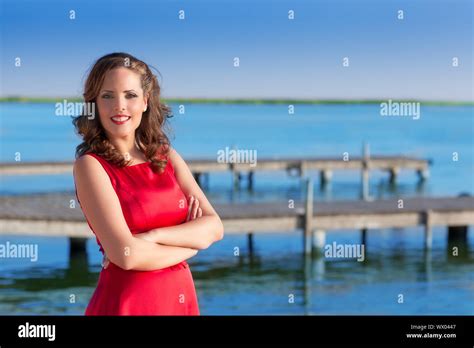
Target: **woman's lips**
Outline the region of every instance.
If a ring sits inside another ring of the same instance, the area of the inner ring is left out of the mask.
[[[129,120],[131,119],[131,117],[126,115],[116,115],[112,117],[111,118],[112,122],[117,125],[121,125],[125,123]]]

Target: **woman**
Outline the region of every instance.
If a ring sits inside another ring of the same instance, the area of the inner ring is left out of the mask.
[[[160,102],[160,86],[147,64],[126,53],[114,53],[102,57],[93,66],[86,81],[84,96],[85,102],[96,106],[97,115],[84,115],[74,118],[73,123],[83,142],[77,147],[74,168],[76,195],[89,225],[96,236],[104,261],[97,287],[86,310],[85,315],[199,315],[198,303],[193,280],[187,260],[223,237],[223,226],[219,217],[199,187],[183,159],[170,145],[164,130],[165,122],[171,110]]]

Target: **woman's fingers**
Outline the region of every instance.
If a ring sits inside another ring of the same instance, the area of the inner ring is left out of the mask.
[[[199,202],[196,198],[195,201],[193,210],[192,215],[192,220],[196,219],[197,217],[197,215],[199,207]]]
[[[188,204],[188,211],[186,219],[186,222],[190,220],[193,207],[194,199],[194,197],[192,196],[190,196]]]
[[[189,207],[187,216],[186,221],[190,221],[202,216],[202,210],[199,206],[199,200],[195,198],[192,196],[190,196],[189,201]]]

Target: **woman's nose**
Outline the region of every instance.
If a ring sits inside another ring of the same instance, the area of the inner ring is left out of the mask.
[[[124,100],[121,98],[117,98],[114,107],[115,111],[120,112],[124,110],[125,110],[125,100]]]

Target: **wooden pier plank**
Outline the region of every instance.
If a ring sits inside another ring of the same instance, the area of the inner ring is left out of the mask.
[[[253,166],[248,163],[218,163],[216,159],[191,159],[186,161],[191,171],[199,173],[210,172],[223,172],[232,171],[232,167],[235,171],[269,171],[298,169],[311,170],[360,170],[363,165],[363,159],[355,156],[348,161],[344,161],[342,158],[332,157],[284,158],[266,158],[258,159],[257,164]],[[0,164],[0,174],[5,175],[23,175],[72,173],[73,162],[22,162],[5,162]],[[403,156],[374,156],[370,158],[369,168],[388,171],[394,168],[400,168],[421,171],[428,171],[430,161],[428,160]]]
[[[418,226],[425,224],[424,215],[426,211],[430,211],[430,225],[463,226],[474,224],[474,197],[443,197],[441,198],[404,198],[404,209],[398,209],[398,199],[392,199],[373,201],[346,201],[314,202],[311,224],[312,228],[324,230],[403,227]],[[63,228],[74,235],[73,229],[87,227],[81,210],[76,200],[74,193],[51,193],[22,196],[0,196],[0,233],[10,233],[14,231],[25,234],[29,228],[33,234],[47,233],[49,229],[56,230]],[[264,231],[269,232],[288,231],[305,227],[305,213],[304,202],[296,202],[294,208],[290,209],[285,201],[279,203],[235,204],[215,204],[214,206],[223,221],[227,233],[245,233],[249,231],[259,232]],[[71,200],[75,202],[75,208],[70,208]]]

